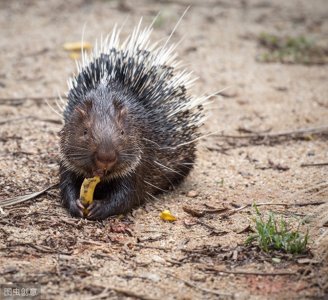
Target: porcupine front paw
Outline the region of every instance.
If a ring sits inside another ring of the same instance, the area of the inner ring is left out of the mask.
[[[88,207],[88,211],[89,211],[86,217],[87,219],[92,220],[103,220],[112,215],[111,210],[111,208],[108,200],[94,200],[92,204],[89,206]]]
[[[84,207],[79,198],[75,201],[71,201],[68,208],[69,212],[72,215],[70,216],[82,218],[83,217],[83,213]]]

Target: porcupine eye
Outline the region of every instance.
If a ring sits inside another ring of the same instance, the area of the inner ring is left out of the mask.
[[[86,127],[83,132],[83,134],[85,137],[88,133],[88,131]]]
[[[124,130],[121,130],[121,135],[124,135]]]

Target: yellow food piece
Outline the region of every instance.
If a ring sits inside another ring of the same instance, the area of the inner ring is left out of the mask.
[[[173,222],[177,220],[178,219],[174,216],[173,216],[169,210],[165,210],[160,213],[160,218],[163,220]]]
[[[84,210],[84,215],[87,215],[88,213],[87,207],[93,202],[93,197],[96,186],[100,181],[100,177],[98,176],[96,176],[92,178],[85,178],[81,186],[80,193],[80,199],[82,204],[86,207]]]
[[[74,51],[73,51],[69,53],[69,57],[74,60],[75,60],[79,59],[81,55],[80,56],[80,52]]]
[[[92,47],[92,45],[90,43],[86,42],[83,43],[79,42],[71,42],[69,43],[64,43],[63,46],[64,50],[69,51],[80,51],[82,49],[86,50],[90,50]]]

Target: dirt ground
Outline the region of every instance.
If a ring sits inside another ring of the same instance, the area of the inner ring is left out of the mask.
[[[127,34],[143,15],[145,24],[150,24],[157,13],[162,12],[153,31],[153,41],[167,37],[187,6],[192,5],[172,38],[174,42],[181,41],[177,51],[188,69],[199,77],[191,93],[208,95],[227,87],[207,108],[208,117],[203,133],[217,133],[200,140],[196,168],[179,188],[125,216],[100,222],[73,219],[60,205],[58,189],[53,188],[36,199],[2,209],[0,216],[0,284],[19,283],[41,287],[41,299],[120,299],[125,298],[156,299],[321,299],[328,295],[327,238],[327,224],[322,221],[328,212],[327,205],[319,206],[328,196],[327,165],[302,167],[303,164],[328,162],[327,134],[288,135],[284,138],[237,138],[249,134],[288,132],[328,125],[328,66],[272,63],[259,63],[256,59],[260,50],[256,37],[263,32],[287,35],[307,35],[323,42],[328,35],[328,6],[326,0],[306,1],[223,0],[215,1],[65,1],[61,0],[41,1],[0,1],[0,202],[11,197],[35,192],[58,182],[58,133],[62,127],[60,118],[50,108],[44,99],[67,93],[66,79],[75,71],[75,63],[63,49],[63,43],[79,41],[85,23],[85,40],[92,42],[102,34],[110,32],[115,23],[124,24],[123,35]],[[275,211],[295,227],[301,222],[300,231],[310,231],[309,251],[306,255],[295,257],[278,253],[271,256],[244,244],[255,211],[250,207],[231,213],[235,209],[254,202],[288,204],[259,206],[261,212]],[[206,210],[228,208],[225,212],[209,213],[195,218],[183,208]],[[179,220],[167,224],[159,218],[159,212],[169,208]],[[313,205],[295,206],[299,202]],[[50,105],[55,106],[55,102],[49,98]]]

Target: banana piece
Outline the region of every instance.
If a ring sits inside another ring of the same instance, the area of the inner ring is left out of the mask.
[[[169,210],[165,210],[160,213],[160,218],[165,221],[173,222],[177,220],[177,219],[174,215],[173,216]]]
[[[63,46],[64,50],[69,51],[81,51],[81,49],[85,50],[89,50],[93,47],[92,46],[90,43],[86,42],[83,43],[79,42],[71,42],[63,44]]]
[[[92,204],[93,200],[94,191],[96,187],[96,186],[100,181],[100,177],[98,176],[96,176],[92,178],[85,178],[81,186],[80,193],[80,200],[83,205],[85,208],[83,212],[84,216],[88,215],[88,211],[87,207],[91,204]]]

